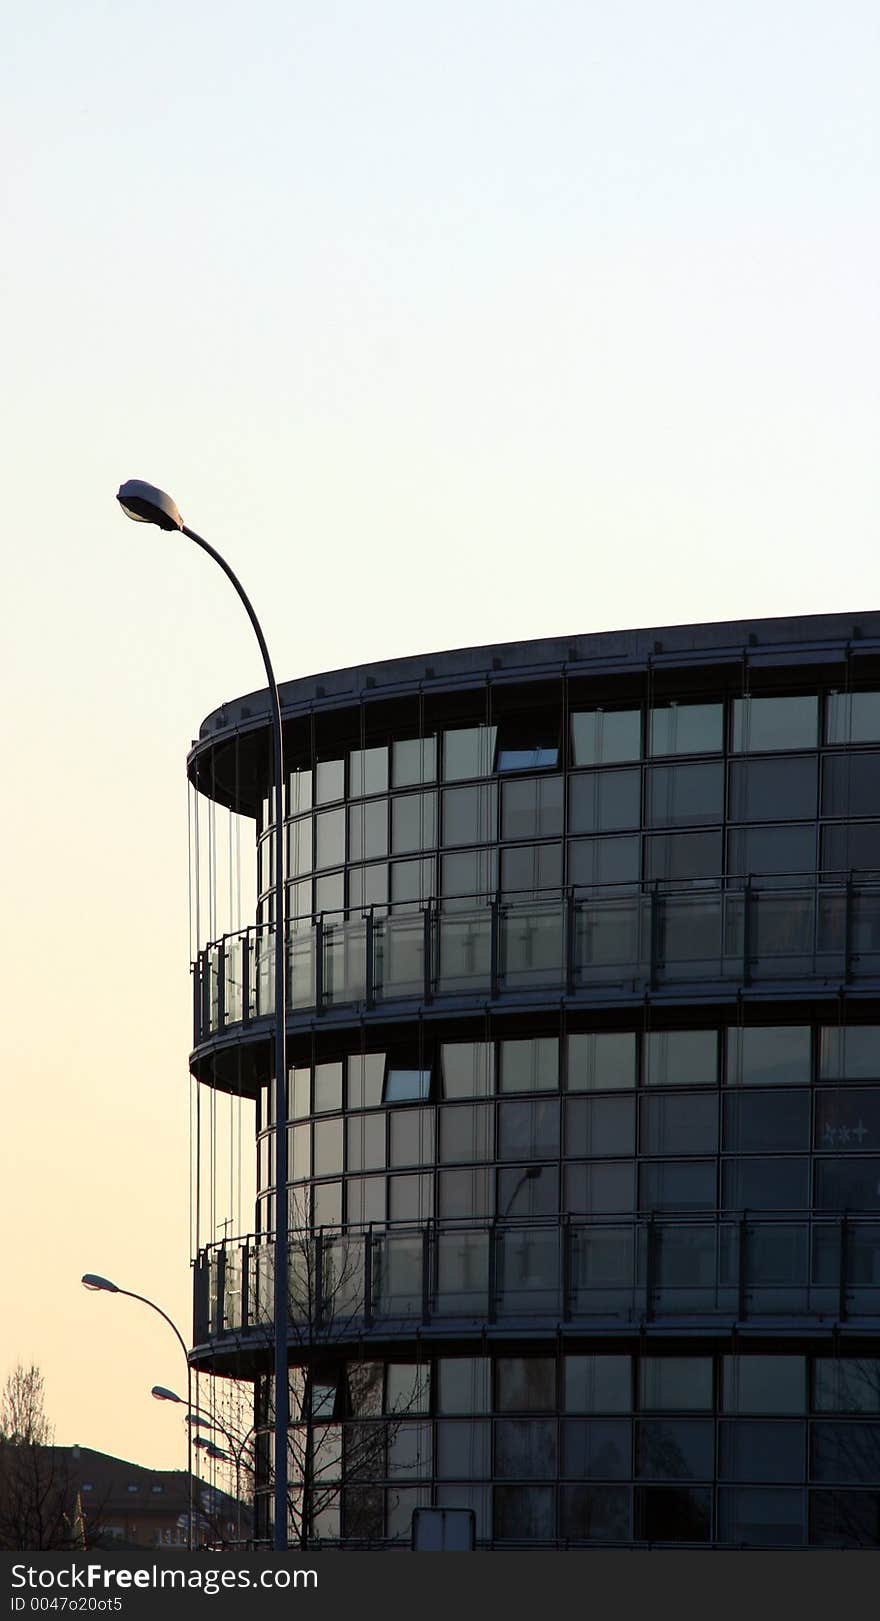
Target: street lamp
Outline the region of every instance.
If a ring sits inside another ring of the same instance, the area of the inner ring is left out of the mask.
[[[101,1275],[88,1273],[81,1278],[82,1286],[93,1292],[105,1292],[122,1295],[145,1304],[157,1313],[171,1329],[176,1337],[184,1356],[187,1372],[187,1406],[192,1409],[192,1374],[187,1347],[177,1326],[164,1310],[147,1297],[122,1288]],[[193,1522],[193,1482],[192,1459],[192,1435],[190,1430],[188,1434],[187,1460],[189,1493],[188,1548],[192,1550]]]
[[[289,1303],[287,1173],[288,1169],[287,1096],[284,918],[283,737],[280,698],[264,634],[248,596],[229,564],[207,541],[185,525],[171,496],[142,480],[129,480],[121,485],[116,497],[126,514],[134,520],[181,532],[210,556],[226,574],[244,606],[258,642],[265,669],[272,715],[275,787],[275,875],[274,900],[275,1006],[274,1054],[275,1068],[275,1162],[276,1166],[274,1303],[275,1307],[274,1366],[275,1383],[274,1460],[274,1550],[287,1550],[288,1426],[289,1416],[287,1324]]]
[[[150,1392],[155,1399],[188,1406],[184,1421],[188,1428],[193,1448],[205,1451],[207,1456],[215,1461],[233,1462],[235,1468],[238,1539],[241,1543],[241,1468],[245,1451],[255,1432],[254,1425],[243,1435],[228,1429],[218,1418],[211,1419],[190,1406],[174,1391],[156,1384]],[[230,1450],[225,1451],[209,1438],[192,1432],[195,1427],[218,1431],[225,1439]]]

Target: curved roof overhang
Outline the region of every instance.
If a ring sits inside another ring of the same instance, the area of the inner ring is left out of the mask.
[[[279,685],[287,749],[291,760],[309,756],[313,725],[335,725],[341,737],[348,717],[352,736],[366,707],[373,730],[382,725],[384,712],[390,731],[420,704],[447,701],[452,711],[458,694],[464,704],[469,693],[493,691],[501,704],[505,690],[565,683],[583,701],[607,701],[617,688],[628,697],[648,675],[656,695],[694,685],[738,686],[747,675],[753,688],[780,686],[794,670],[801,685],[809,668],[831,675],[857,663],[859,680],[874,667],[880,676],[880,612],[771,618],[640,629],[505,643],[397,658],[296,679]],[[206,716],[186,761],[189,779],[201,792],[240,814],[255,816],[270,777],[271,725],[268,693],[265,688],[232,700]]]

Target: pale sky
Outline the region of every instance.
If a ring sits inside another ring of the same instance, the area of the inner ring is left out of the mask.
[[[158,1301],[190,1332],[187,1055],[190,1041],[185,753],[206,711],[261,682],[259,654],[239,605],[221,573],[187,541],[125,523],[113,498],[121,479],[140,476],[172,491],[185,515],[239,570],[263,620],[279,678],[373,658],[493,641],[694,620],[877,607],[880,12],[874,0],[443,0],[254,0],[246,7],[223,0],[35,0],[7,15],[0,78],[0,151],[3,155],[4,759],[2,1216],[5,1245],[0,1381],[18,1358],[41,1364],[58,1437],[166,1468],[184,1462],[181,1422],[149,1399],[151,1383],[181,1386],[183,1361],[166,1327],[141,1306],[82,1291],[79,1276],[92,1269]]]

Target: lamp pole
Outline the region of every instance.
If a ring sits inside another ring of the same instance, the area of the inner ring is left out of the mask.
[[[274,1352],[275,1394],[274,1452],[274,1512],[273,1545],[276,1552],[287,1550],[289,1393],[288,1386],[288,1311],[289,1307],[287,1169],[286,966],[284,944],[284,914],[283,733],[279,693],[264,633],[246,592],[228,563],[206,540],[184,524],[175,502],[164,492],[140,480],[129,480],[118,489],[117,498],[126,515],[138,521],[152,523],[166,531],[178,530],[210,556],[227,576],[242,602],[258,642],[266,674],[272,718],[275,788],[275,850],[274,919],[275,989],[274,1055],[275,1067],[275,1263],[274,1292],[275,1320]]]
[[[83,1286],[94,1292],[107,1292],[124,1296],[143,1303],[156,1312],[172,1330],[182,1350],[186,1364],[187,1376],[187,1405],[192,1409],[192,1372],[187,1347],[177,1326],[164,1310],[149,1298],[123,1288],[100,1275],[87,1273],[81,1279]],[[193,1546],[193,1511],[194,1503],[192,1455],[192,1435],[190,1430],[188,1437],[187,1459],[189,1503],[187,1547],[191,1551]]]

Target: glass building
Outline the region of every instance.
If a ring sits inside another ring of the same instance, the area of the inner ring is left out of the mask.
[[[380,1548],[407,1545],[415,1507],[471,1508],[479,1545],[502,1549],[623,1545],[880,1547],[880,614],[724,623],[511,644],[397,660],[284,684],[289,1145],[291,1533],[298,1541]],[[199,1096],[244,1100],[251,1112],[255,1200],[240,1228],[196,1243],[194,1366],[253,1387],[258,1525],[268,1537],[272,1510],[274,1132],[271,730],[265,692],[212,713],[188,757],[189,778],[201,804],[253,824],[256,884],[245,925],[222,933],[202,882],[191,1067]]]

